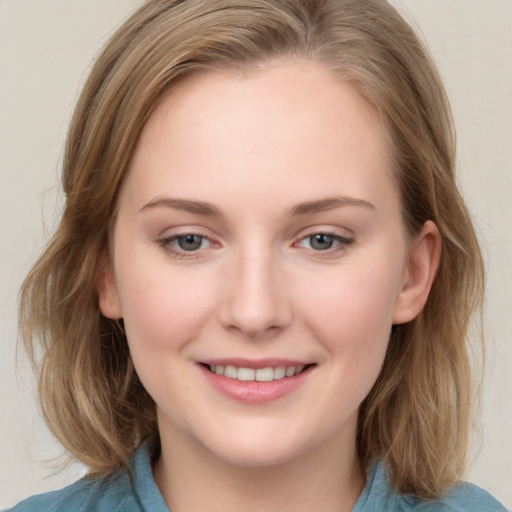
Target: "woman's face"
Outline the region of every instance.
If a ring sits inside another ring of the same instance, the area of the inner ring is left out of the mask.
[[[349,84],[339,82],[322,66],[305,62],[279,62],[243,75],[213,72],[191,76],[165,96],[144,127],[120,196],[110,265],[100,288],[100,306],[105,316],[124,319],[129,346],[138,375],[157,405],[159,426],[163,439],[174,439],[236,464],[264,465],[292,459],[324,444],[335,450],[353,450],[358,408],[376,380],[383,363],[392,324],[408,320],[415,314],[407,299],[410,265],[402,227],[399,198],[394,184],[385,130],[377,115]]]

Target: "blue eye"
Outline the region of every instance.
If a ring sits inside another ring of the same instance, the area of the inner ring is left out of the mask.
[[[347,238],[339,235],[327,233],[315,233],[303,238],[299,243],[299,245],[317,252],[335,251],[340,246],[345,246],[350,245],[353,241],[353,239]]]
[[[180,236],[176,237],[175,240],[178,244],[179,248],[185,251],[195,251],[201,248],[203,244],[203,237],[199,235],[193,234],[186,234],[188,235]]]
[[[174,256],[180,258],[184,258],[188,256],[192,257],[196,253],[209,247],[213,243],[205,236],[192,233],[188,233],[180,235],[175,235],[158,240],[159,245]]]
[[[312,249],[319,250],[321,251],[331,249],[335,241],[333,236],[321,233],[313,235],[309,236],[309,243]]]

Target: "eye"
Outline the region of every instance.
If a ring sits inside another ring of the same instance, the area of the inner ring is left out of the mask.
[[[188,235],[178,236],[173,240],[178,244],[179,248],[185,251],[195,251],[201,248],[206,240],[203,236],[194,234],[186,234]]]
[[[321,251],[331,249],[335,241],[334,237],[330,235],[320,233],[318,234],[312,235],[308,237],[308,241],[311,248],[315,250],[319,250]]]
[[[337,234],[320,232],[318,233],[311,234],[301,239],[297,245],[318,252],[336,251],[341,246],[345,246],[350,245],[354,240]]]
[[[183,258],[192,257],[201,251],[210,247],[215,244],[209,238],[203,235],[194,233],[184,233],[163,238],[158,240],[158,244],[172,255],[178,258]]]

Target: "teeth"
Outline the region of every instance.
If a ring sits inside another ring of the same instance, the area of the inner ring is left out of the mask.
[[[238,369],[234,366],[229,365],[225,367],[224,372],[224,376],[233,379],[237,379],[238,374],[237,370]],[[221,365],[216,365],[219,366]]]
[[[248,381],[269,382],[273,380],[279,380],[288,377],[292,377],[304,371],[305,365],[293,366],[287,366],[271,367],[256,369],[240,367],[236,367],[232,365],[223,366],[221,365],[210,365],[209,367],[211,372],[231,379],[235,379],[241,381]]]
[[[262,368],[264,369],[260,369],[256,370],[255,375],[255,380],[262,382],[266,382],[274,380],[274,372],[272,368]],[[240,368],[239,373],[241,370]]]
[[[296,368],[292,366],[286,368],[285,373],[286,377],[292,377],[295,373]]]
[[[244,368],[238,368],[237,379],[240,381],[254,381],[256,372],[254,369]]]
[[[273,379],[276,380],[278,380],[284,378],[286,375],[286,368],[283,366],[282,366],[274,369],[273,375]]]

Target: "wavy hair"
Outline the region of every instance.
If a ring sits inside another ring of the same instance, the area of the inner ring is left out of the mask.
[[[151,0],[143,4],[114,34],[95,62],[76,107],[67,140],[61,177],[66,201],[60,225],[23,284],[20,303],[20,333],[26,348],[39,373],[39,396],[43,414],[54,435],[71,454],[90,468],[91,474],[107,474],[126,464],[133,451],[148,437],[157,437],[155,404],[140,383],[131,360],[123,330],[118,323],[101,316],[96,288],[98,273],[109,246],[109,234],[116,215],[117,199],[141,130],[163,94],[188,75],[210,69],[249,69],[277,58],[308,59],[323,64],[342,80],[352,83],[386,121],[392,143],[395,177],[399,190],[406,233],[413,237],[430,218],[440,230],[443,247],[440,265],[429,299],[419,316],[407,324],[394,326],[382,372],[360,409],[357,445],[361,462],[366,469],[376,457],[383,460],[397,489],[426,499],[442,495],[461,475],[465,466],[471,411],[471,377],[467,336],[472,315],[481,308],[484,282],[482,258],[471,220],[456,185],[454,129],[447,98],[434,64],[418,37],[393,7],[383,0]]]

